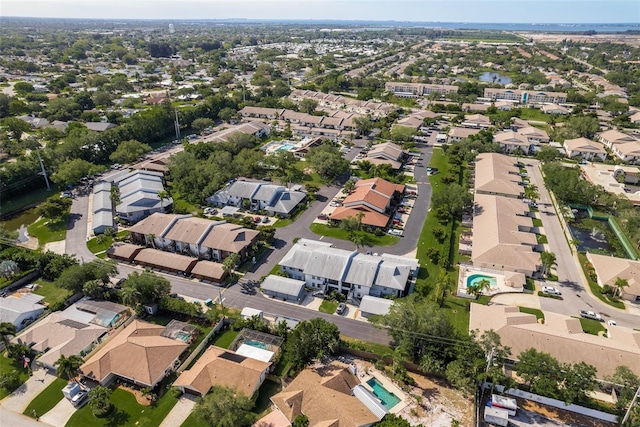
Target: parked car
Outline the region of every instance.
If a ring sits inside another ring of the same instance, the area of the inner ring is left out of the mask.
[[[557,295],[561,295],[561,293],[557,288],[550,286],[543,286],[542,291],[543,293],[548,294]]]
[[[396,210],[398,211],[396,212],[401,213],[406,213],[408,212],[406,208],[400,208]]]
[[[205,208],[203,212],[205,212],[203,213],[209,215],[213,214],[214,208],[210,207],[206,207],[208,208]]]
[[[340,205],[340,203],[336,201],[332,201],[329,206],[332,207],[339,207]]]
[[[617,322],[615,320],[611,319],[607,321],[607,325],[612,326],[617,326]]]
[[[345,303],[339,303],[336,309],[336,313],[340,315],[341,315],[346,311],[347,307]]]
[[[402,236],[402,231],[400,230],[394,229],[390,229],[389,231],[388,229],[388,234],[396,236]]]
[[[579,313],[581,317],[585,318],[599,321],[603,321],[601,315],[592,311],[580,310]]]
[[[324,214],[319,214],[317,218],[321,220],[328,220],[329,218],[328,216]]]
[[[266,216],[264,218],[263,216],[262,222],[264,223],[268,223],[270,220],[270,218]]]
[[[325,296],[325,295],[324,291],[315,291],[317,292],[313,292],[312,295],[313,297],[324,298]]]
[[[72,198],[73,196],[72,192],[68,191],[65,191],[60,194],[61,199],[62,198]]]
[[[255,216],[257,217],[254,217],[254,221],[255,223],[259,223],[263,220],[258,216]]]

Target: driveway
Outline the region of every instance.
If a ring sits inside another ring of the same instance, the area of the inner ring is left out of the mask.
[[[556,214],[549,192],[544,185],[543,178],[537,161],[528,159],[524,162],[532,165],[526,168],[532,183],[537,185],[540,197],[538,202],[539,212],[548,241],[548,250],[556,254],[557,262],[558,288],[562,291],[563,300],[557,300],[550,298],[540,298],[540,305],[542,310],[573,316],[577,316],[579,310],[591,310],[601,313],[606,320],[610,318],[615,319],[620,326],[637,327],[640,322],[639,317],[615,308],[603,303],[597,299],[587,290],[588,286],[576,255],[571,251],[563,230],[560,220]]]
[[[0,407],[0,425],[4,426],[19,427],[41,427],[49,425],[42,421],[37,421],[27,416],[20,413],[16,413],[9,410],[3,407]]]
[[[192,411],[195,405],[195,396],[185,394],[180,397],[178,401],[164,419],[160,425],[160,427],[170,427],[181,426]]]
[[[74,413],[75,413],[76,409],[69,400],[63,397],[57,405],[48,412],[41,416],[40,420],[46,423],[56,427],[64,427]]]
[[[33,399],[37,396],[48,386],[53,382],[56,377],[50,374],[45,369],[37,369],[28,380],[15,391],[0,402],[0,406],[8,410],[21,414]]]

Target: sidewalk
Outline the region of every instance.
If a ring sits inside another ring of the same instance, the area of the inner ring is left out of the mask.
[[[33,372],[33,375],[22,385],[15,391],[0,402],[1,406],[13,412],[20,414],[24,411],[31,401],[37,396],[49,385],[53,382],[56,377],[50,374],[44,369],[40,369]]]

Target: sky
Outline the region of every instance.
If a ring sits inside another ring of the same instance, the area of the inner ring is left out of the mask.
[[[250,19],[387,20],[427,22],[549,23],[640,23],[640,0],[346,0],[342,1],[330,0],[84,0],[0,0],[0,16],[83,18],[106,19],[217,19],[245,18]]]

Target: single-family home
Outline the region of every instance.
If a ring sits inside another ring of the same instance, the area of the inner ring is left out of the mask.
[[[640,331],[618,326],[608,329],[606,337],[585,333],[578,318],[551,312],[544,312],[544,323],[539,322],[535,315],[522,312],[516,306],[471,304],[469,330],[478,330],[479,334],[491,330],[498,334],[503,345],[511,349],[512,357],[516,360],[521,353],[531,348],[544,353],[549,353],[561,363],[574,363],[583,362],[596,368],[598,378],[603,378],[614,373],[616,367],[624,365],[637,375],[640,375]]]
[[[0,323],[7,322],[13,324],[16,328],[19,331],[36,320],[39,316],[43,314],[46,307],[40,303],[45,297],[32,293],[16,293],[6,297],[0,297]]]
[[[596,159],[603,161],[607,158],[607,153],[602,143],[596,142],[586,138],[582,137],[581,138],[569,139],[565,140],[563,145],[566,155],[570,158],[579,157],[585,160],[592,160]]]
[[[283,258],[280,263],[280,269],[293,279],[304,281],[308,287],[328,292],[335,290],[344,294],[349,297],[360,299],[366,295],[399,297],[407,295],[413,291],[414,282],[419,266],[416,259],[412,258],[382,254],[378,256],[361,254],[356,251],[351,251],[334,248],[329,243],[304,239],[300,239]]]
[[[199,358],[193,367],[183,372],[172,385],[182,390],[200,396],[206,395],[213,386],[230,387],[248,397],[252,397],[264,382],[271,363],[259,360],[239,354],[234,351],[211,345]]]
[[[343,201],[341,206],[336,208],[330,215],[330,220],[335,221],[341,221],[349,217],[356,217],[361,214],[362,216],[361,223],[367,226],[379,228],[383,228],[387,226],[391,218],[392,207],[400,201],[404,192],[404,185],[395,184],[380,178],[370,178],[372,179],[359,180],[354,184],[354,189]]]
[[[103,132],[110,129],[114,128],[118,125],[112,124],[114,123],[100,122],[86,122],[85,125],[89,130],[96,132]]]
[[[360,382],[354,374],[350,371],[348,366],[339,362],[333,362],[328,365],[321,367],[308,368],[299,373],[293,381],[281,392],[271,397],[271,401],[290,423],[298,416],[303,414],[308,418],[310,426],[371,427],[385,414],[384,409],[376,415],[353,393],[353,389],[359,386]]]
[[[549,114],[566,115],[570,113],[570,109],[567,108],[563,106],[555,104],[546,104],[541,107],[541,111],[544,113]]]
[[[98,382],[102,385],[108,386],[118,378],[132,383],[138,386],[153,388],[163,379],[178,367],[180,355],[188,348],[188,343],[176,337],[171,337],[166,334],[167,327],[135,320],[114,336],[88,359],[80,368],[81,375],[85,377]]]
[[[635,261],[627,259],[597,254],[588,252],[587,258],[596,271],[598,284],[602,287],[607,285],[616,289],[616,282],[619,278],[625,280],[628,286],[620,288],[618,291],[623,299],[637,303],[640,302],[640,261]]]

